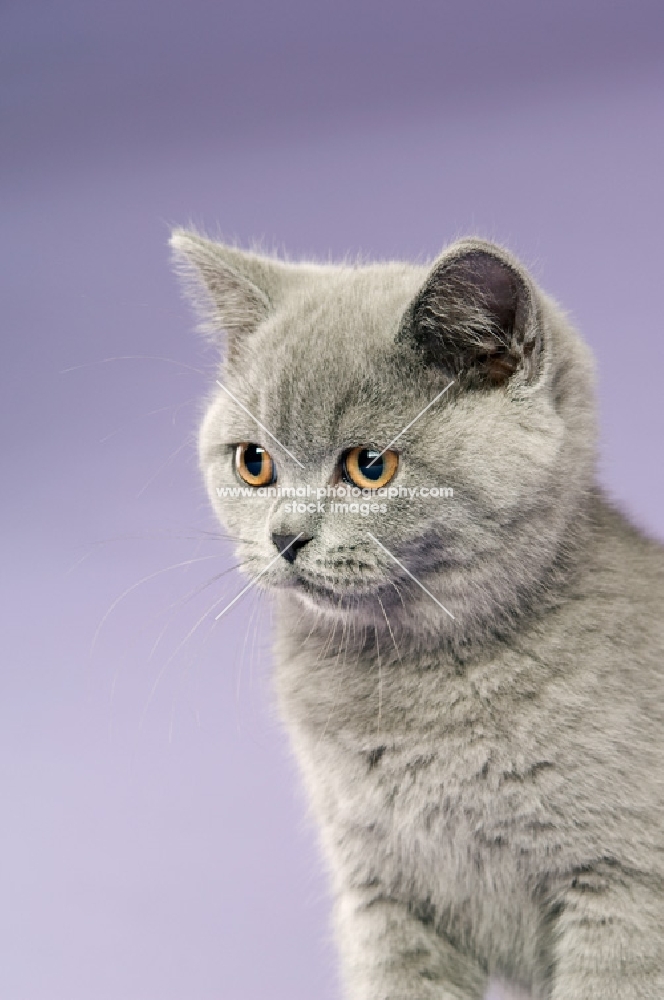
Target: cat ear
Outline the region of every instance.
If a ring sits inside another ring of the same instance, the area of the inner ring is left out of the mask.
[[[452,378],[461,376],[468,385],[487,388],[503,385],[517,373],[527,382],[536,378],[541,354],[541,338],[535,294],[529,278],[508,253],[494,244],[478,240],[464,240],[450,248],[434,265],[425,283],[404,315],[397,339],[410,344],[422,354],[426,363],[444,368]]]
[[[230,357],[234,356],[243,339],[249,334],[271,313],[280,283],[280,271],[286,267],[278,261],[207,239],[194,231],[174,229],[170,241],[177,271],[183,279],[188,293],[201,320],[201,327],[215,342],[220,343],[225,332]]]

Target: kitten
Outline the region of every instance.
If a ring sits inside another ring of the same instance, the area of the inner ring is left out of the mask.
[[[595,483],[595,414],[591,357],[563,314],[508,252],[478,239],[454,243],[428,269],[395,262],[367,266],[291,264],[217,243],[178,229],[171,244],[209,332],[225,342],[225,359],[200,431],[200,457],[210,499],[222,523],[238,538],[238,555],[249,578],[272,591],[277,605],[276,676],[279,701],[317,818],[335,897],[335,921],[348,998],[367,1000],[469,1000],[504,990],[542,1000],[661,1000],[664,996],[664,560],[662,551],[611,508]],[[329,494],[340,487],[351,494],[345,505]]]

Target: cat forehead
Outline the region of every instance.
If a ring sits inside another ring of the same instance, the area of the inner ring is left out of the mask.
[[[293,290],[247,340],[226,374],[245,402],[259,410],[262,418],[272,429],[284,419],[292,429],[293,421],[307,426],[324,440],[339,433],[346,417],[369,427],[382,411],[390,412],[395,400],[408,394],[406,373],[400,363],[401,353],[394,342],[405,312],[422,283],[424,270],[408,264],[382,264],[362,267],[322,267]]]
[[[422,282],[422,273],[418,268],[401,264],[385,264],[360,267],[337,267],[323,268],[307,277],[284,301],[283,305],[274,318],[273,330],[295,339],[304,347],[303,340],[312,340],[315,345],[322,337],[327,343],[346,344],[349,340],[356,344],[359,336],[363,342],[374,338],[378,344],[394,337],[403,313]]]
[[[404,313],[421,284],[422,275],[417,268],[406,265],[381,265],[374,267],[324,269],[290,294],[252,336],[227,373],[231,387],[270,430],[303,450],[337,443],[342,438],[380,435],[382,421],[392,413],[395,399],[408,395],[405,374],[399,364],[394,342]],[[227,423],[242,422],[243,416],[227,399],[220,399]]]

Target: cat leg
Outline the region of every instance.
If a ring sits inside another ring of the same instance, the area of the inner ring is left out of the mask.
[[[553,986],[550,1000],[662,1000],[664,996],[664,896],[660,888],[627,878],[614,877],[610,880],[604,875],[593,872],[579,875],[572,886],[563,896],[561,910],[555,925],[556,942]]]
[[[473,959],[461,953],[427,921],[414,915],[401,903],[384,896],[350,892],[343,895],[336,909],[338,937],[350,1000],[483,1000],[488,984],[488,977]]]

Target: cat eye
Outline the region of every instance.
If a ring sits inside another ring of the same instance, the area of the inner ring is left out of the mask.
[[[358,446],[345,453],[342,460],[343,475],[347,482],[363,489],[378,489],[389,483],[395,474],[398,466],[398,457],[396,452],[388,450],[381,454],[379,450],[364,446]]]
[[[235,452],[235,468],[241,478],[250,486],[258,487],[270,485],[276,480],[276,471],[274,463],[269,453],[258,444],[245,442],[237,445]]]

